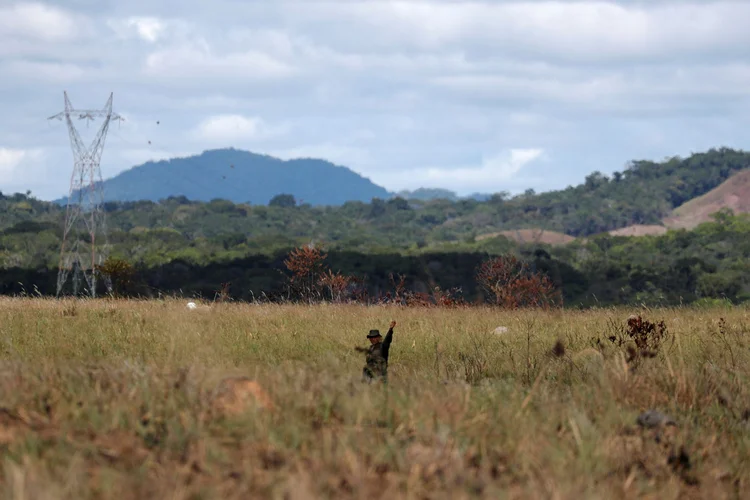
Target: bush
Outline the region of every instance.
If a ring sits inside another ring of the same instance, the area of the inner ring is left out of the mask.
[[[531,270],[528,264],[507,253],[490,259],[481,264],[477,272],[477,281],[480,286],[493,300],[494,304],[504,308],[513,309],[528,307],[536,307],[547,308],[562,304],[561,295],[547,276]]]

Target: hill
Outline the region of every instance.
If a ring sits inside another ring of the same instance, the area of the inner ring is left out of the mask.
[[[701,196],[693,199],[680,206],[668,217],[663,220],[666,227],[673,228],[680,228],[691,229],[702,223],[712,220],[711,215],[723,209],[729,209],[736,213],[750,213],[750,170],[744,170],[732,176],[716,188]]]
[[[249,196],[253,183],[245,189],[240,182],[231,182],[227,189],[236,189],[234,199],[251,198],[253,205],[218,199],[205,202],[190,201],[187,196],[166,196],[159,201],[128,201],[108,202],[105,207],[109,229],[126,233],[159,230],[158,238],[173,238],[163,231],[168,229],[192,242],[209,237],[227,247],[237,242],[262,250],[313,240],[322,241],[339,249],[365,252],[402,251],[413,248],[470,247],[483,235],[533,228],[546,234],[560,233],[577,239],[624,228],[661,225],[664,218],[672,215],[674,209],[693,198],[704,195],[738,172],[747,171],[750,164],[750,153],[721,149],[693,155],[685,159],[674,158],[662,163],[635,162],[623,172],[614,172],[610,178],[598,172],[590,174],[581,185],[535,195],[532,191],[512,197],[499,193],[484,201],[465,199],[454,201],[442,199],[423,201],[384,196],[370,201],[345,201],[345,194],[329,201],[341,203],[337,206],[258,206],[269,197],[254,200]],[[21,194],[0,197],[0,229],[29,234],[29,222],[62,224],[64,206],[48,204]],[[203,172],[213,172],[220,167],[206,159],[212,152],[205,152],[202,162],[214,165]],[[154,170],[160,172],[176,168],[174,160]],[[341,167],[334,167],[364,183],[370,183]],[[490,239],[480,243],[494,247],[504,243]],[[268,159],[272,165],[294,163]],[[121,174],[137,175],[144,167]],[[160,186],[143,185],[144,190],[155,189]],[[181,177],[178,171],[164,180]],[[243,158],[251,153],[233,152]],[[190,189],[198,190],[200,186],[190,185]],[[146,177],[153,179],[153,172]]]
[[[341,207],[340,211],[328,212],[328,217],[349,216],[372,223],[383,222],[393,230],[419,230],[410,236],[418,240],[425,237],[420,229],[434,229],[438,240],[470,239],[478,235],[512,229],[535,228],[559,232],[575,237],[597,234],[636,225],[658,225],[679,206],[714,189],[734,174],[750,167],[750,153],[722,148],[684,158],[675,157],[663,162],[634,161],[623,171],[607,176],[598,171],[588,175],[581,184],[564,189],[537,194],[530,190],[512,198],[500,192],[489,196],[478,194],[456,200],[444,199],[451,191],[427,189],[410,192],[426,199],[407,202],[350,170],[322,160],[304,159],[287,161],[232,149],[206,151],[198,156],[144,164],[105,181],[106,201],[162,200],[173,196],[202,201],[222,199],[237,203],[266,204],[276,195],[287,192],[303,203]],[[395,201],[394,217],[386,216],[385,200]],[[371,202],[369,207],[351,205],[343,208],[348,202]]]
[[[703,223],[713,221],[712,215],[722,210],[730,210],[736,214],[750,213],[750,170],[743,170],[733,175],[717,187],[703,195],[688,201],[676,208],[658,224],[648,225],[633,225],[618,229],[609,231],[612,236],[631,236],[660,235],[666,233],[670,229],[692,229]]]
[[[434,280],[444,289],[468,286],[482,255],[515,252],[534,259],[536,269],[546,269],[564,288],[566,303],[680,303],[698,299],[728,297],[732,300],[750,299],[746,259],[750,248],[750,215],[725,217],[690,231],[645,238],[597,238],[598,233],[652,230],[666,217],[707,212],[725,206],[736,209],[744,207],[750,153],[721,149],[660,163],[638,162],[610,178],[596,172],[587,177],[582,185],[535,195],[531,190],[514,198],[498,193],[485,202],[468,199],[418,201],[399,198],[348,201],[338,206],[284,205],[261,206],[214,198],[211,202],[190,201],[186,196],[171,196],[158,201],[107,202],[104,207],[114,256],[134,264],[147,279],[149,289],[212,294],[225,281],[247,296],[278,288],[285,253],[292,247],[314,242],[326,248],[332,267],[366,278],[374,294],[389,286],[391,273],[416,276],[422,290]],[[0,293],[22,293],[38,285],[42,293],[54,287],[65,207],[18,193],[0,196]],[[502,238],[482,237],[493,234],[506,236]]]
[[[183,196],[194,201],[209,201],[213,199],[224,199],[238,203],[267,204],[277,194],[291,194],[300,202],[315,205],[340,205],[347,201],[369,201],[374,198],[389,198],[391,194],[387,190],[345,167],[335,165],[327,161],[315,159],[297,159],[285,161],[272,157],[229,148],[205,151],[199,155],[156,162],[150,162],[131,168],[103,182],[105,201],[135,201],[144,200],[157,201],[171,197]],[[66,197],[56,202],[64,204]]]

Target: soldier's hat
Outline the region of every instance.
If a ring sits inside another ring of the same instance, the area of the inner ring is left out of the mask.
[[[370,330],[367,336],[367,338],[376,338],[381,336],[379,330],[375,329],[371,330]]]

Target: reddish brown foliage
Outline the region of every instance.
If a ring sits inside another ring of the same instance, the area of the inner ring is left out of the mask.
[[[342,302],[353,282],[353,278],[342,274],[339,272],[334,273],[331,269],[323,272],[319,280],[320,285],[328,290],[331,300],[335,302]]]
[[[311,300],[320,296],[320,276],[323,272],[323,261],[327,255],[317,248],[312,245],[308,245],[303,247],[293,249],[284,261],[285,266],[293,274],[289,278],[289,282],[290,292],[304,299]]]
[[[406,299],[405,294],[405,284],[406,276],[399,274],[398,277],[398,283],[391,272],[389,276],[389,280],[394,288],[394,292],[392,296],[388,292],[387,296],[396,302],[401,302]]]
[[[663,320],[655,323],[642,319],[641,316],[633,316],[628,319],[628,326],[627,333],[636,344],[639,350],[658,351],[663,341],[668,335],[666,324]]]
[[[626,361],[632,364],[632,368],[636,368],[641,360],[645,358],[652,358],[658,355],[668,337],[670,336],[666,325],[663,320],[656,323],[646,320],[640,316],[632,316],[628,319],[626,328],[620,328],[613,324],[610,325],[614,332],[608,336],[608,340],[619,347],[626,346]]]
[[[461,290],[456,288],[445,291],[435,285],[432,295],[434,301],[437,306],[446,307],[463,307],[467,306],[466,301],[460,296]]]
[[[509,254],[492,258],[482,263],[477,272],[477,280],[480,287],[492,297],[495,304],[502,307],[513,309],[528,307],[550,308],[561,303],[560,295],[548,277],[533,271],[529,268],[528,264]]]
[[[322,262],[327,255],[317,248],[312,245],[308,245],[303,247],[293,249],[284,263],[289,271],[293,273],[291,280],[295,281],[306,280],[313,276],[322,269]]]
[[[289,297],[297,298],[309,301],[322,301],[327,299],[338,303],[353,300],[358,302],[366,300],[366,291],[361,280],[329,269],[323,262],[327,255],[320,249],[310,245],[292,250],[284,262],[287,268],[292,274],[288,278]]]
[[[495,304],[507,308],[536,307],[547,308],[561,304],[560,293],[546,276],[530,270],[527,264],[510,255],[493,258],[481,264],[476,276],[481,287],[492,296]],[[336,302],[348,301],[370,303],[363,280],[328,269],[323,262],[327,255],[318,248],[307,246],[292,250],[284,262],[291,275],[288,279],[289,296],[309,301],[330,300]],[[433,286],[430,292],[418,292],[407,289],[407,276],[390,274],[389,279],[392,289],[374,299],[374,303],[403,305],[409,307],[464,307],[468,305],[461,295],[461,289],[442,290],[439,286]]]
[[[444,292],[440,287],[435,286],[431,293],[417,292],[411,291],[406,288],[406,277],[400,274],[395,277],[390,273],[389,280],[393,288],[393,292],[388,291],[376,301],[381,304],[389,303],[403,305],[409,307],[452,307],[465,306],[466,302],[460,297],[461,289],[454,289]]]

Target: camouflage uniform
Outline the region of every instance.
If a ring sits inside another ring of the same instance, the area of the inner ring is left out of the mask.
[[[389,351],[393,335],[393,328],[390,328],[383,341],[370,345],[367,349],[360,348],[361,351],[366,352],[366,364],[363,369],[362,380],[369,383],[380,378],[383,382],[387,382],[387,372]]]

